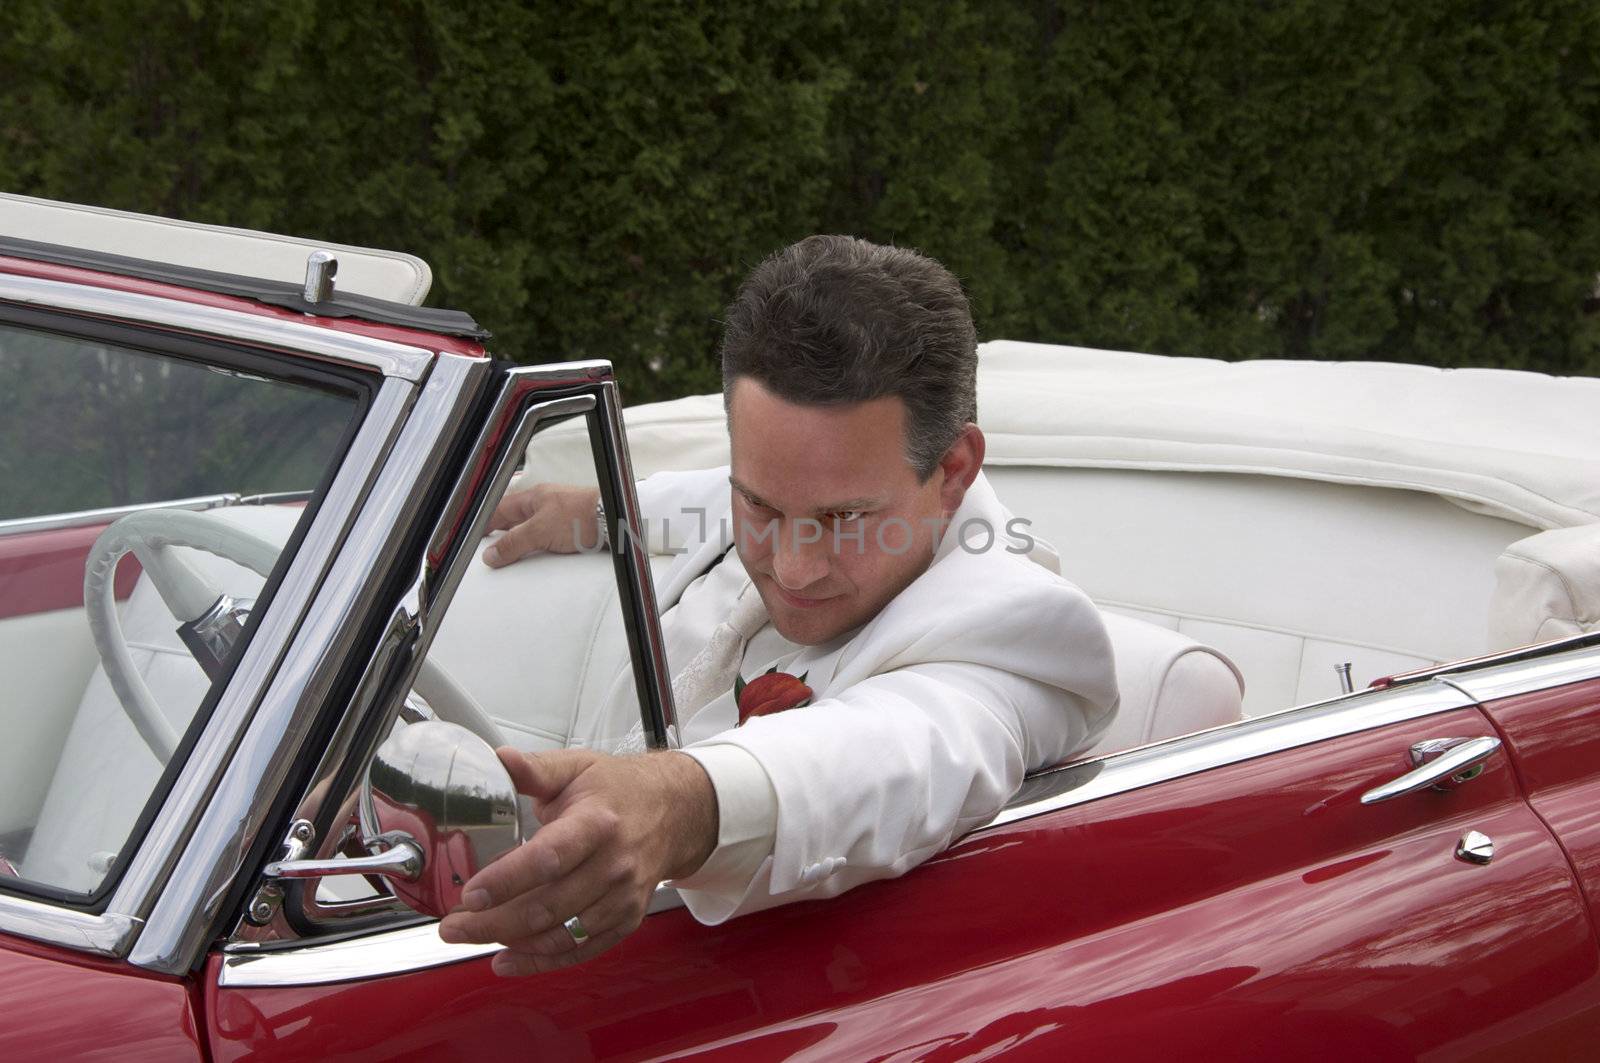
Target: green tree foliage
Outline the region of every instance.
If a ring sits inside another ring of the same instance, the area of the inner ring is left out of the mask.
[[[299,385],[264,380],[246,373],[221,372],[183,361],[115,345],[0,325],[0,520],[228,493],[247,495],[315,490],[326,474],[358,412],[357,400]]]
[[[947,263],[968,283],[983,335],[1231,358],[1365,358],[1600,374],[1595,289],[1600,260],[1600,9],[1582,0],[1504,0],[1498,3],[1262,0],[1195,3],[771,0],[746,5],[403,0],[366,4],[8,0],[0,6],[0,189],[417,252],[436,268],[434,302],[468,309],[496,333],[492,348],[517,360],[611,357],[634,401],[715,389],[718,317],[742,274],[764,254],[810,231],[845,231],[922,248]]]

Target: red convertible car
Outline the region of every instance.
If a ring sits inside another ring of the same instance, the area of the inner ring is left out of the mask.
[[[1081,584],[1108,614],[1123,702],[1114,727],[1083,757],[1035,774],[995,820],[903,877],[705,927],[663,885],[640,931],[590,964],[531,979],[497,979],[486,948],[441,943],[434,918],[471,870],[518,840],[525,819],[487,747],[604,746],[638,724],[656,747],[677,741],[651,576],[674,544],[640,512],[635,477],[726,460],[720,398],[703,396],[626,410],[606,362],[518,365],[493,359],[468,315],[423,307],[429,269],[407,256],[0,195],[0,1059],[234,1060],[325,1059],[1349,1059],[1594,1058],[1600,1016],[1600,380],[1368,363],[1220,362],[996,341],[982,347],[979,404],[992,483],[1037,539],[1035,558]],[[598,484],[617,548],[490,569],[476,560],[489,513],[514,477]],[[638,713],[606,719],[614,683],[633,683]]]

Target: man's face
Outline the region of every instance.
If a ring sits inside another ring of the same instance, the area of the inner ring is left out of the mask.
[[[867,622],[929,566],[939,539],[940,522],[953,513],[977,469],[952,471],[946,461],[923,483],[905,458],[905,405],[893,396],[850,405],[828,407],[797,405],[779,398],[757,381],[743,376],[733,384],[729,406],[732,449],[731,481],[736,545],[779,633],[803,646],[825,643]]]

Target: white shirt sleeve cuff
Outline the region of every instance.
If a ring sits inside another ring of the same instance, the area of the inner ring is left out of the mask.
[[[722,894],[743,894],[774,849],[777,825],[777,796],[768,774],[752,754],[737,745],[709,744],[679,750],[697,761],[710,777],[717,799],[719,820],[717,844],[710,857],[693,875],[674,881],[679,888]]]

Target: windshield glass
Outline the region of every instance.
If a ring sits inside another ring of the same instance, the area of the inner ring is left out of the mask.
[[[359,413],[359,398],[330,387],[273,380],[239,368],[78,337],[0,324],[0,677],[0,873],[79,895],[96,893],[128,849],[129,839],[213,687],[243,648],[248,623],[282,550],[307,512],[306,502],[328,478]]]

